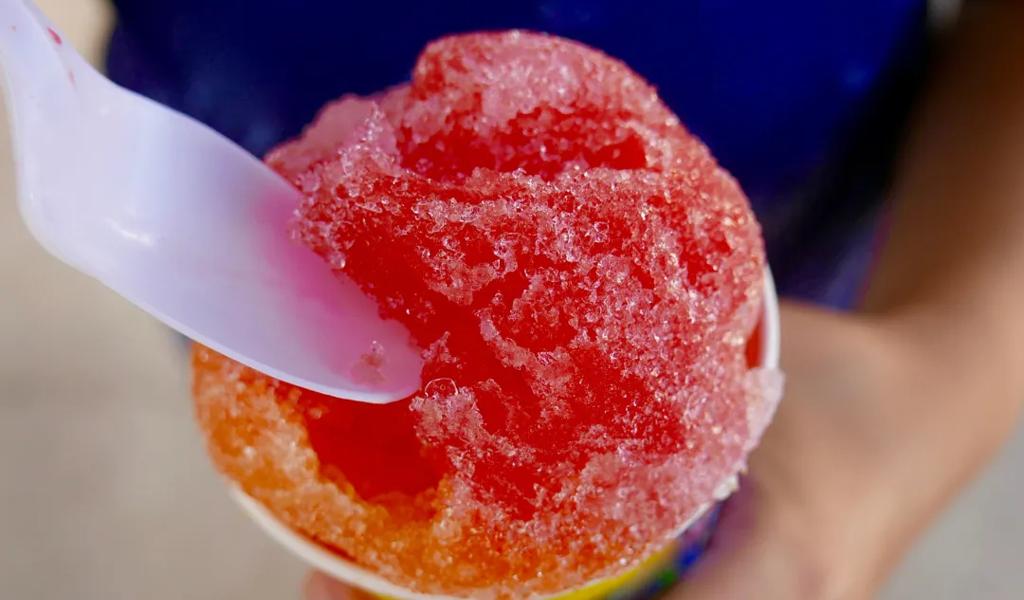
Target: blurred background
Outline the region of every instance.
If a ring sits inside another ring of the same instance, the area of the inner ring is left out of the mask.
[[[15,210],[9,142],[5,124],[0,125],[0,216],[0,599],[272,599],[297,597],[304,567],[264,536],[236,509],[206,458],[192,418],[186,348],[170,332],[102,286],[52,259],[29,237]],[[1024,588],[1024,521],[1019,514],[1024,494],[1024,432],[1017,434],[1000,457],[915,547],[882,595],[888,599],[1019,599]],[[38,2],[79,49],[99,64],[109,33],[110,7],[99,0],[48,0]]]

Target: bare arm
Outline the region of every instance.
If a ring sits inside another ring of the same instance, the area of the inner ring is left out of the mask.
[[[788,304],[783,311],[783,365],[788,377],[786,398],[761,447],[751,456],[750,477],[724,517],[715,546],[675,598],[871,598],[911,542],[1004,442],[1017,420],[1024,394],[1024,4],[996,2],[968,6],[957,36],[917,116],[892,195],[894,211],[888,242],[862,312],[842,314]]]
[[[908,357],[908,373],[918,391],[880,407],[880,427],[892,451],[884,472],[894,494],[890,519],[905,525],[909,537],[928,521],[942,504],[976,472],[1009,435],[1024,400],[1024,34],[1024,2],[969,3],[959,36],[917,121],[894,192],[895,208],[891,236],[865,306]]]

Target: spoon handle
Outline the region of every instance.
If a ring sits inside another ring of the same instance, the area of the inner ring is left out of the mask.
[[[67,45],[55,26],[28,0],[0,0],[0,65],[6,77],[5,91],[9,110],[18,113],[13,120],[19,120],[23,111],[26,117],[46,114],[54,110],[66,109],[68,102],[72,101],[75,84],[75,71],[83,61],[73,49]]]
[[[81,158],[76,141],[83,137],[83,100],[98,93],[95,71],[61,35],[59,31],[30,0],[0,0],[0,68],[5,76],[4,91],[11,135],[18,191],[17,198],[23,219],[35,238],[51,253],[76,266],[77,262],[54,232],[54,225],[65,212],[66,203],[54,203],[55,195],[47,191],[53,187],[40,184],[68,179],[67,187],[73,191],[81,177],[78,167]],[[60,197],[74,198],[74,194],[64,194]]]

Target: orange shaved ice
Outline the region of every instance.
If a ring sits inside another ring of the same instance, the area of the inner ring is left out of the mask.
[[[287,385],[197,345],[194,356],[197,415],[216,465],[291,527],[394,583],[421,592],[478,597],[519,597],[556,592],[621,572],[665,545],[705,508],[727,493],[765,427],[778,397],[771,372],[749,366],[746,351],[761,310],[765,258],[759,228],[738,185],[657,97],[656,91],[625,65],[581,44],[539,34],[509,32],[449,37],[429,45],[418,60],[410,83],[369,98],[346,97],[328,106],[302,137],[271,152],[266,161],[304,193],[295,225],[296,236],[376,299],[384,316],[401,321],[424,352],[423,386],[410,397],[384,407],[339,400]]]

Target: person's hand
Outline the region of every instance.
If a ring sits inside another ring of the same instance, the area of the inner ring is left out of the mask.
[[[914,357],[890,329],[869,319],[787,304],[783,307],[782,366],[786,374],[786,391],[776,416],[750,460],[749,471],[736,495],[727,502],[707,552],[669,598],[676,600],[764,598],[795,599],[868,598],[890,565],[901,534],[910,524],[892,524],[891,489],[886,481],[887,435],[896,434],[887,422],[889,408],[916,394]]]
[[[749,479],[725,515],[708,554],[671,599],[686,600],[709,598],[870,598],[913,539],[1004,442],[1018,419],[1024,392],[1024,317],[1019,300],[1024,293],[1024,82],[1024,3],[999,1],[965,4],[958,30],[918,112],[889,196],[893,203],[889,236],[860,314],[838,315],[789,306],[783,316],[783,366],[789,380],[778,416],[751,459]]]
[[[943,488],[928,477],[899,477],[901,461],[891,453],[904,451],[900,426],[906,418],[926,418],[897,408],[933,392],[931,386],[920,381],[920,354],[899,329],[879,321],[790,304],[783,307],[782,365],[787,377],[786,392],[776,417],[750,461],[749,475],[742,481],[740,491],[726,505],[707,554],[668,597],[675,600],[773,598],[786,599],[867,598],[891,566],[908,539],[937,508]],[[306,588],[308,600],[335,600],[365,597],[323,575],[313,573]],[[929,499],[924,513],[911,515],[895,506],[920,506],[920,497]]]

